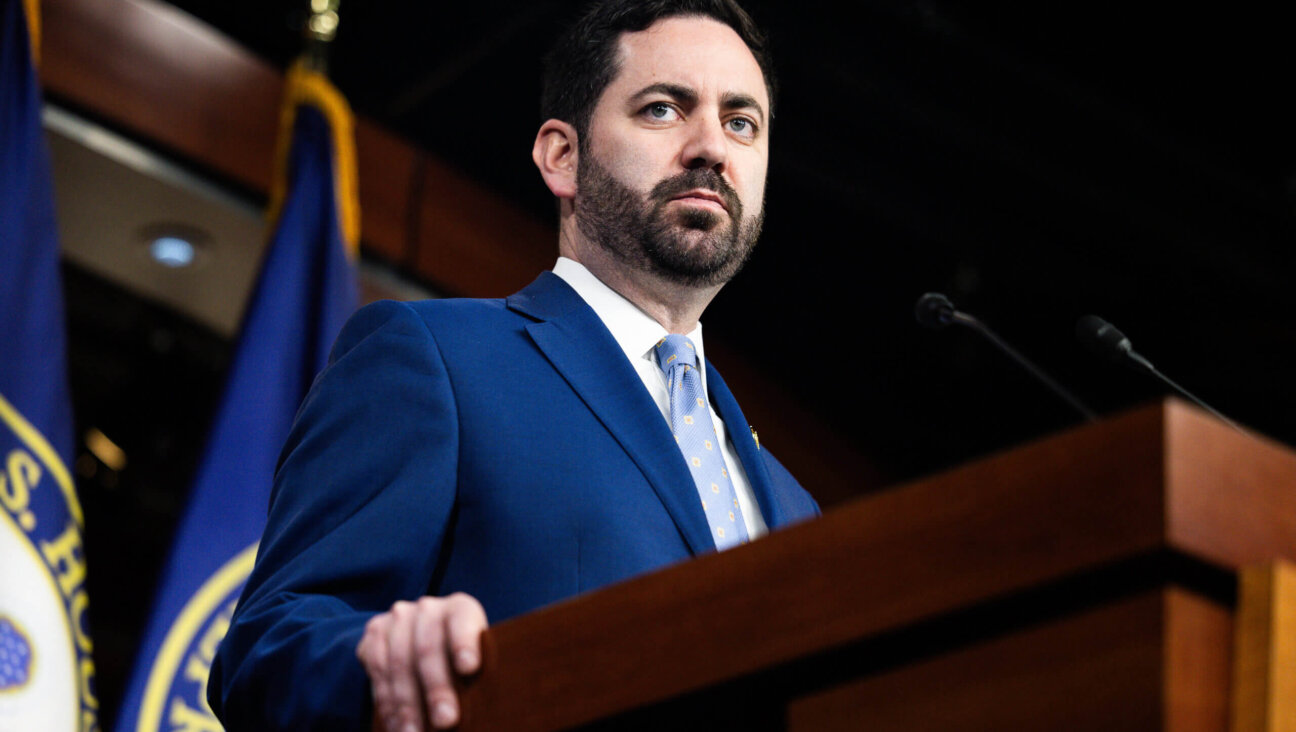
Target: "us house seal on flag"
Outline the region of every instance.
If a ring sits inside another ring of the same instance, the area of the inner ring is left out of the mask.
[[[7,401],[0,397],[0,557],[5,557],[0,567],[0,731],[47,730],[51,732],[97,729],[91,645],[86,616],[85,565],[78,518],[80,511],[68,472],[51,446]]]
[[[192,730],[221,730],[220,726],[206,700],[207,680],[217,646],[226,633],[240,594],[255,561],[257,544],[253,544],[235,556],[210,577],[188,601],[170,628],[149,672],[136,728],[137,732],[160,732],[173,729]]]

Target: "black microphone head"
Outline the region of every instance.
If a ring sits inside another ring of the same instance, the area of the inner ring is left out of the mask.
[[[1113,361],[1124,361],[1131,357],[1132,347],[1130,340],[1115,327],[1103,319],[1093,315],[1086,315],[1079,319],[1076,326],[1076,336],[1083,345],[1095,354]]]
[[[954,319],[955,308],[945,295],[938,293],[925,293],[915,303],[915,316],[918,322],[924,326],[934,329],[940,329],[949,325]]]

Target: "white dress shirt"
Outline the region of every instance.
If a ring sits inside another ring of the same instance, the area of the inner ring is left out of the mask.
[[[599,280],[580,263],[560,256],[552,271],[577,292],[580,297],[592,308],[620,346],[656,404],[669,428],[669,393],[666,377],[658,365],[654,353],[657,343],[668,334],[665,328],[631,302]],[[702,327],[700,323],[687,336],[696,348],[703,385],[723,457],[729,471],[749,537],[754,539],[768,532],[742,463],[736,458],[734,448],[722,420],[711,404],[707,387]]]

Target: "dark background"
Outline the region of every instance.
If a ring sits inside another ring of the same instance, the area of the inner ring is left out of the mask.
[[[910,308],[920,293],[938,289],[983,318],[1104,413],[1152,398],[1162,387],[1093,360],[1073,343],[1076,317],[1094,312],[1116,323],[1153,362],[1219,408],[1280,439],[1295,439],[1285,368],[1296,332],[1283,304],[1292,262],[1293,119],[1285,100],[1291,52],[1278,17],[1232,10],[1067,3],[979,9],[930,1],[874,1],[843,8],[771,1],[748,6],[771,35],[782,89],[772,124],[769,223],[755,259],[707,313],[705,324],[852,440],[891,479],[907,478],[1074,422],[1074,413],[970,333],[930,333],[915,327]],[[527,155],[538,123],[539,57],[573,4],[483,2],[459,4],[345,3],[329,70],[354,106],[530,210],[551,220],[552,204]],[[249,14],[230,4],[187,0],[179,4],[281,66],[298,52],[299,3],[268,3]],[[766,359],[761,346],[782,341],[801,355]]]
[[[880,477],[860,482],[862,492],[931,472],[1078,423],[1079,416],[970,331],[927,331],[914,324],[913,303],[923,291],[941,291],[991,325],[1102,414],[1153,400],[1166,390],[1144,376],[1101,363],[1075,344],[1075,319],[1094,312],[1117,324],[1160,369],[1233,418],[1289,444],[1296,442],[1290,365],[1296,330],[1287,302],[1293,259],[1292,45],[1278,10],[1073,2],[987,7],[935,1],[873,0],[844,9],[807,3],[750,2],[746,5],[771,33],[781,88],[773,120],[766,232],[751,264],[707,310],[706,333],[791,394],[863,456]],[[158,567],[166,551],[229,356],[230,343],[197,325],[71,267],[67,270],[73,377],[79,425],[101,425],[132,457],[122,474],[82,461],[83,497],[97,524],[143,526],[123,545],[92,523],[86,528],[91,567],[129,561],[133,586],[104,572],[90,574],[104,721],[110,724]],[[553,220],[552,202],[528,158],[538,120],[539,58],[573,4],[562,2],[391,3],[347,1],[330,55],[330,74],[358,112],[377,120],[541,219]],[[299,52],[303,2],[175,2],[282,68]]]
[[[1150,399],[1163,390],[1145,378],[1098,363],[1074,344],[1075,319],[1092,311],[1116,323],[1153,362],[1218,408],[1282,440],[1296,440],[1290,380],[1282,377],[1296,331],[1284,305],[1292,258],[1293,116],[1286,105],[1292,56],[1278,16],[1231,9],[1059,3],[986,7],[907,0],[876,0],[840,7],[784,2],[747,3],[761,25],[771,30],[782,92],[774,107],[767,231],[752,263],[707,312],[708,333],[738,350],[859,447],[889,481],[907,478],[1075,422],[1074,413],[970,333],[920,331],[910,315],[914,299],[936,289],[991,324],[1103,413]],[[345,2],[329,68],[354,106],[548,221],[554,210],[527,154],[538,122],[539,58],[573,3],[484,1],[469,4]],[[227,2],[184,0],[178,4],[281,66],[298,52],[299,2],[267,2],[253,14]],[[790,360],[761,350],[782,341],[802,355]]]

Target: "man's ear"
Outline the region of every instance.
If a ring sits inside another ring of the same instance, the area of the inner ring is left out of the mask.
[[[555,119],[550,119],[543,123],[537,134],[533,147],[532,157],[546,184],[554,196],[560,199],[570,199],[575,197],[578,160],[578,139],[576,129],[567,122]]]

